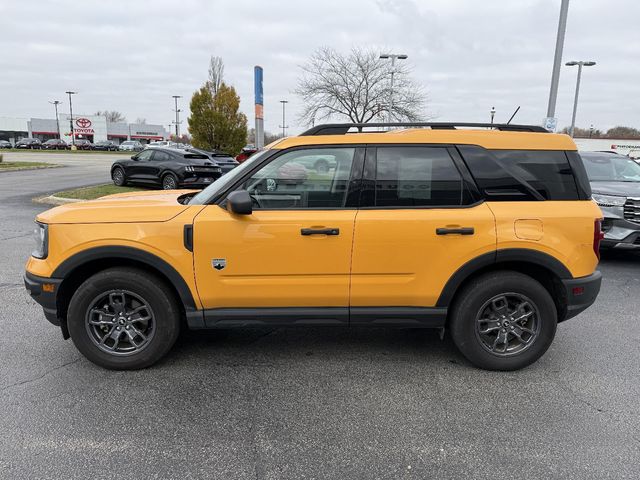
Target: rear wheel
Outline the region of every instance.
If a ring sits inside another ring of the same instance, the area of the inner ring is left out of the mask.
[[[68,311],[68,327],[73,342],[83,355],[95,364],[111,369],[128,370],[145,368],[156,362],[170,350],[178,336],[180,314],[174,294],[160,279],[139,270],[131,268],[113,268],[98,273],[86,280],[77,290],[71,300]]]
[[[178,180],[176,176],[172,173],[166,173],[162,178],[162,188],[165,190],[173,190],[178,188]]]
[[[460,292],[453,307],[450,319],[451,333],[455,344],[462,354],[477,367],[489,370],[515,370],[526,367],[540,358],[546,351],[554,338],[557,324],[557,313],[555,305],[548,291],[533,278],[516,272],[501,271],[485,274],[475,279]]]
[[[112,174],[111,174],[114,185],[119,186],[125,186],[127,182],[126,181],[126,177],[123,169],[119,167],[117,167],[113,169]]]

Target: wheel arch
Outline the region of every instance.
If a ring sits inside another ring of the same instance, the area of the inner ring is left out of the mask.
[[[558,322],[563,321],[567,314],[567,304],[566,291],[562,286],[561,280],[574,278],[571,273],[557,258],[545,253],[528,249],[504,249],[485,254],[475,258],[462,266],[454,273],[445,285],[436,304],[437,307],[448,307],[453,304],[457,295],[468,282],[482,274],[493,271],[505,270],[514,271],[530,276],[542,284],[554,300],[558,314]]]
[[[136,267],[153,274],[162,280],[174,293],[184,315],[189,316],[197,314],[198,310],[192,293],[188,285],[180,273],[167,262],[153,254],[133,247],[117,246],[105,246],[92,248],[76,254],[67,259],[58,266],[50,276],[63,279],[58,291],[56,302],[58,316],[62,321],[65,337],[67,310],[72,296],[81,283],[91,276],[105,269],[116,267]]]

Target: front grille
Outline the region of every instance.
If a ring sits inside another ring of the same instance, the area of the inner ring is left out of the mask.
[[[640,223],[640,198],[628,198],[624,206],[624,219],[636,223]]]

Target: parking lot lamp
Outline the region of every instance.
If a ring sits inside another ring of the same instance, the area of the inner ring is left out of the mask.
[[[73,121],[72,100],[72,96],[73,94],[77,94],[77,92],[71,91],[67,91],[64,93],[68,94],[69,98],[70,114],[70,131],[71,135],[72,145],[75,150],[75,140],[74,131]]]
[[[57,100],[53,101],[50,101],[49,103],[54,105],[55,110],[55,114],[57,129],[58,139],[62,138],[61,137],[60,132],[59,120],[58,115],[58,106],[61,102]]]
[[[180,109],[178,109],[178,99],[183,97],[177,95],[173,95],[172,97],[174,98],[175,102],[175,111],[176,117],[175,122],[175,126],[176,142],[179,137],[179,123],[180,125],[179,117]]]
[[[286,129],[289,128],[286,124],[285,121],[285,110],[286,104],[289,102],[286,100],[280,100],[280,103],[282,103],[282,125],[279,127],[282,128],[282,137],[284,138],[286,135]]]
[[[582,71],[582,66],[593,66],[597,63],[593,61],[571,61],[566,63],[566,66],[578,66],[578,71],[576,85],[572,118],[570,130],[570,136],[573,137],[574,135],[575,123],[577,108],[579,93]]]
[[[379,58],[382,59],[391,59],[391,74],[389,95],[388,114],[388,123],[391,123],[392,119],[393,101],[394,76],[395,72],[395,65],[396,59],[401,60],[407,59],[409,55],[403,54],[381,54]]]

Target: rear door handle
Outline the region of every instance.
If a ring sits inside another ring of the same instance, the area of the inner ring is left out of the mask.
[[[339,228],[326,228],[320,229],[306,228],[302,228],[300,233],[304,236],[315,235],[339,235]]]
[[[436,228],[436,235],[449,235],[453,234],[464,235],[474,235],[474,227],[460,227],[458,228]]]

